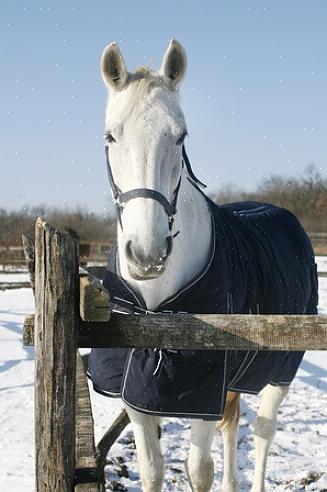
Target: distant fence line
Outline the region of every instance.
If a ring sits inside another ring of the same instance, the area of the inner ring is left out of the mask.
[[[99,263],[106,262],[108,257],[109,252],[113,242],[112,240],[107,241],[97,240],[80,240],[79,252],[80,264],[85,265],[90,262]],[[22,245],[8,245],[0,243],[0,265],[25,265],[24,250]],[[316,256],[327,256],[327,232],[321,232],[319,233],[308,233],[311,240]]]
[[[108,255],[113,242],[112,240],[107,241],[95,240],[80,240],[79,247],[79,256],[81,265],[90,262],[103,262],[107,261]],[[4,245],[0,243],[0,265],[25,265],[24,249],[22,245]]]
[[[327,254],[327,232],[322,232],[318,233],[308,233],[314,249],[315,255],[320,256],[326,256]]]

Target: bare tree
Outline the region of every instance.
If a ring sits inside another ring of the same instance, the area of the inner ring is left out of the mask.
[[[256,190],[249,192],[229,185],[220,189],[211,195],[215,202],[220,203],[247,200],[259,201],[274,204],[288,209],[296,215],[306,229],[311,232],[327,232],[327,178],[322,176],[321,172],[317,168],[312,162],[307,167],[303,176],[293,177],[286,177],[281,175],[275,174],[263,179],[258,185]]]

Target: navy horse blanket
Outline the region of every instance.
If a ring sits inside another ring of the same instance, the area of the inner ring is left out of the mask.
[[[207,198],[212,220],[212,244],[210,258],[204,270],[178,292],[159,306],[156,312],[172,313],[271,314],[317,314],[318,284],[316,267],[311,243],[299,222],[289,211],[272,205],[255,202],[242,202],[218,206]],[[154,415],[200,418],[208,420],[217,420],[223,417],[227,390],[256,394],[268,384],[279,385],[289,385],[292,381],[305,352],[272,351],[192,350],[126,349],[92,349],[89,361],[89,373],[95,390],[105,395],[116,397],[121,396],[126,404],[140,411]],[[109,290],[115,311],[125,313],[148,313],[144,301],[135,294],[119,275],[116,249],[111,255],[104,279],[104,286]]]

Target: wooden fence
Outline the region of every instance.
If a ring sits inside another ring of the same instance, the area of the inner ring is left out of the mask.
[[[76,239],[66,234],[60,233],[40,219],[36,222],[35,253],[35,315],[27,316],[24,326],[24,343],[31,345],[35,342],[35,430],[36,452],[36,492],[104,491],[104,479],[103,470],[108,450],[128,421],[125,411],[121,414],[96,447],[94,442],[93,423],[88,387],[82,360],[77,347],[151,347],[183,349],[204,349],[315,350],[327,350],[327,316],[287,315],[197,315],[187,314],[127,315],[111,314],[109,294],[96,279],[78,269],[78,245]]]
[[[94,240],[81,240],[79,244],[79,253],[80,263],[85,265],[91,262],[99,264],[100,263],[106,263],[110,249],[113,243],[113,240],[108,241]],[[19,245],[0,245],[0,265],[15,265],[19,266],[25,264],[23,246]],[[308,233],[313,246],[314,250],[316,256],[327,256],[327,233]]]
[[[90,262],[93,262],[98,264],[106,262],[114,240],[79,240],[79,258],[81,264],[86,264]],[[0,265],[13,265],[20,266],[25,264],[24,251],[24,247],[21,245],[0,244]]]

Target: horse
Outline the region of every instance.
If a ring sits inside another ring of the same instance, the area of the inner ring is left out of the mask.
[[[109,94],[105,120],[105,145],[109,181],[117,211],[117,243],[111,254],[104,281],[110,293],[115,311],[125,313],[243,313],[252,314],[317,313],[317,280],[312,247],[301,225],[289,211],[269,204],[250,202],[216,205],[203,193],[203,185],[193,172],[185,147],[187,128],[179,100],[179,86],[186,72],[187,60],[185,49],[178,41],[171,39],[158,72],[142,67],[132,73],[127,71],[124,59],[117,43],[111,43],[104,50],[101,60],[101,73]],[[303,352],[281,352],[143,349],[92,349],[89,370],[95,390],[107,396],[122,397],[134,431],[140,477],[144,492],[160,492],[164,477],[164,458],[160,449],[158,426],[160,417],[179,416],[191,418],[191,438],[189,453],[185,465],[188,481],[193,492],[208,492],[213,486],[214,470],[211,449],[217,425],[222,433],[224,448],[223,492],[239,492],[236,461],[238,424],[240,415],[240,393],[262,393],[254,428],[255,450],[255,468],[252,492],[263,492],[268,451],[276,430],[277,412],[303,357]]]

